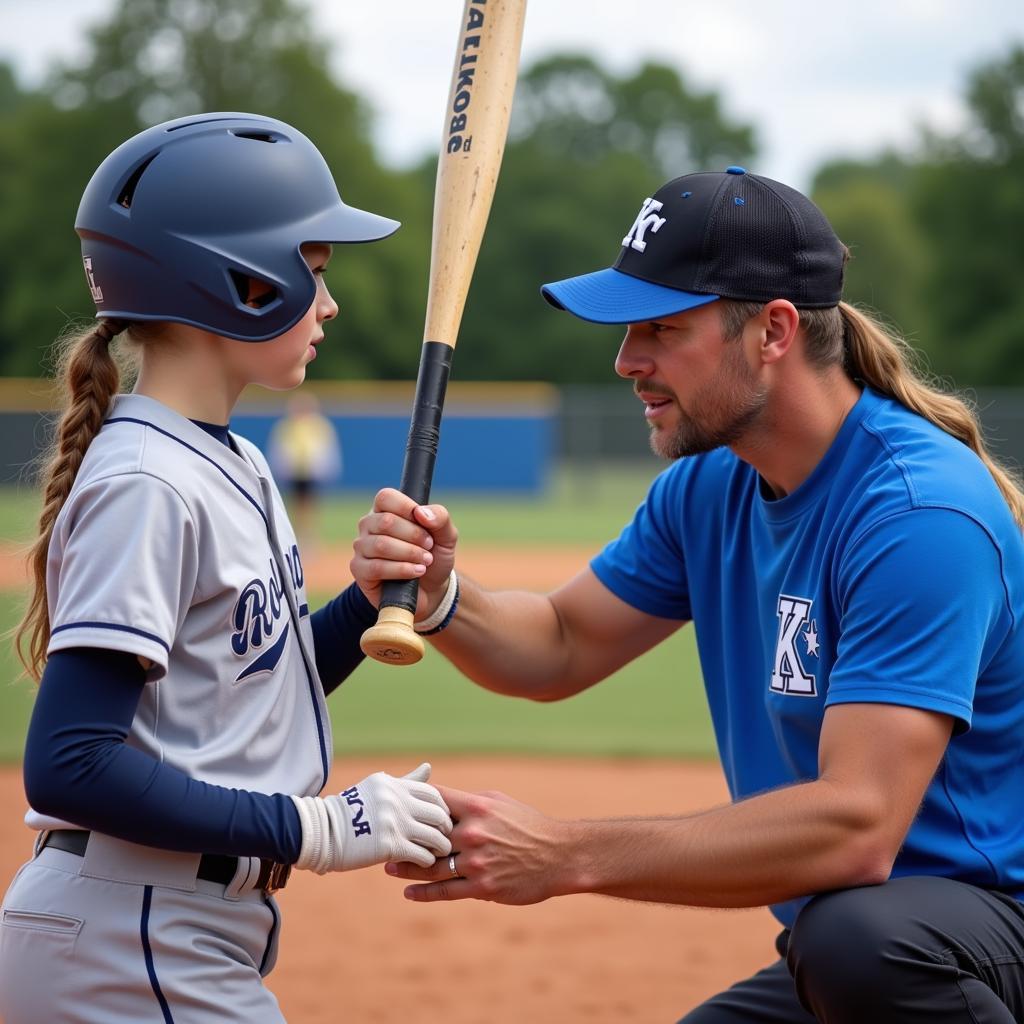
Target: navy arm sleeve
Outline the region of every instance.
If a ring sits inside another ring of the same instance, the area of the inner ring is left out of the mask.
[[[365,658],[359,646],[362,633],[377,621],[377,611],[354,582],[327,604],[311,615],[316,665],[326,695],[332,693]]]
[[[298,813],[288,794],[268,795],[203,783],[125,743],[145,684],[145,673],[134,654],[94,648],[76,648],[52,653],[45,668],[30,723],[24,759],[24,781],[29,803],[38,812],[139,844],[176,851],[264,857],[283,863],[294,863],[299,856],[302,834]]]

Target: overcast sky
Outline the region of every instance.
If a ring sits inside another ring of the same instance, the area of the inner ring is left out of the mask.
[[[532,0],[526,15],[524,61],[567,49],[588,51],[615,71],[628,71],[649,58],[670,63],[696,86],[718,90],[728,114],[756,125],[761,153],[752,169],[804,189],[821,161],[835,155],[867,155],[889,145],[908,145],[923,122],[943,131],[963,123],[962,93],[968,72],[976,63],[1004,54],[1011,43],[1024,43],[1024,1],[1016,0],[737,0],[724,4],[686,0]],[[377,140],[383,158],[400,165],[437,149],[463,0],[318,0],[313,21],[333,48],[335,69],[342,82],[364,95],[377,113]],[[0,57],[13,60],[24,84],[37,84],[50,61],[82,54],[82,27],[109,14],[114,0],[0,0]]]

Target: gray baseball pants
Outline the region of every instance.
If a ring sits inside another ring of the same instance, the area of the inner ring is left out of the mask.
[[[84,857],[48,847],[19,869],[4,899],[0,929],[0,1020],[13,1024],[284,1024],[275,996],[261,983],[275,963],[279,918],[273,899],[246,886],[249,873],[243,857],[235,880],[226,885],[195,878],[199,856],[154,850],[92,833]]]

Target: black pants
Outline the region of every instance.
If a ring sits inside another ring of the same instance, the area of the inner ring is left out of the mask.
[[[943,878],[909,876],[878,886],[839,891],[814,898],[799,915],[791,932],[780,934],[777,945],[781,960],[692,1010],[679,1024],[955,1024],[1024,1024],[1024,905],[1009,897]]]

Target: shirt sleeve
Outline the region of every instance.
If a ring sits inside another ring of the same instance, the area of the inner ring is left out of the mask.
[[[906,511],[881,522],[859,537],[841,561],[836,578],[840,612],[840,634],[836,662],[830,676],[826,705],[856,702],[895,703],[952,715],[960,732],[970,727],[976,680],[1013,624],[999,550],[987,531],[975,520],[955,510],[929,508]]]
[[[683,547],[680,535],[684,496],[681,492],[681,474],[672,468],[656,478],[645,499],[623,531],[590,562],[591,569],[602,583],[619,598],[641,611],[654,616],[685,621],[692,618]]]
[[[48,653],[71,647],[100,647],[143,656],[155,664],[148,677],[153,681],[165,675],[170,649],[195,593],[199,563],[197,532],[185,501],[166,483],[145,473],[129,473],[102,478],[73,493],[50,545],[48,580],[50,599],[51,640]]]

